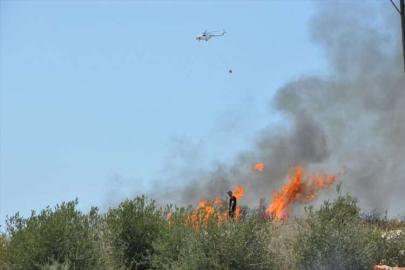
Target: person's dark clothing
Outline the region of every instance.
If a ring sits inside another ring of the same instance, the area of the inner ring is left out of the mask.
[[[229,209],[229,216],[230,218],[234,218],[235,214],[235,212],[234,211],[230,211]]]
[[[229,216],[233,218],[235,213],[236,208],[237,200],[235,196],[231,196],[229,202]]]
[[[231,211],[235,211],[236,207],[237,200],[235,196],[231,196],[229,202],[229,210]]]

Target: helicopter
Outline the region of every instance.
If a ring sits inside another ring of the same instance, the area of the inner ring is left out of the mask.
[[[219,32],[217,31],[207,32],[207,30],[205,30],[204,33],[201,34],[196,37],[196,41],[197,40],[200,42],[202,40],[208,41],[209,40],[213,37],[224,36],[226,32],[227,31],[223,30],[222,34],[210,34],[212,33]]]
[[[199,42],[202,40],[209,41],[212,37],[216,37],[223,36],[227,33],[224,29],[221,34],[213,34],[211,33],[215,33],[220,31],[215,31],[207,32],[207,30],[206,30],[201,34],[196,37],[196,38]],[[229,73],[233,73],[232,69],[230,69],[223,57],[217,52],[211,44],[212,43],[208,43],[212,49],[219,57],[227,68],[229,69],[228,71]]]

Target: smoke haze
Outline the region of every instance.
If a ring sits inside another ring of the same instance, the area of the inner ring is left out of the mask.
[[[359,198],[361,205],[367,208],[389,209],[390,213],[401,213],[405,204],[405,146],[405,80],[401,47],[400,19],[387,1],[379,10],[368,7],[363,3],[328,3],[316,3],[316,13],[309,26],[310,35],[314,43],[321,48],[324,53],[328,69],[320,76],[303,76],[287,83],[277,91],[276,95],[269,103],[269,109],[282,115],[283,123],[279,125],[271,125],[259,134],[250,151],[240,153],[231,164],[218,164],[211,171],[194,171],[191,167],[183,166],[182,172],[175,176],[181,178],[182,184],[172,187],[172,181],[159,183],[162,194],[156,196],[156,189],[150,197],[166,198],[173,203],[195,205],[202,199],[224,198],[226,191],[240,184],[247,189],[242,203],[254,206],[259,204],[259,198],[265,198],[270,202],[273,192],[283,186],[290,165],[297,164],[314,172],[321,171],[329,173],[337,173],[344,165],[348,173],[341,179],[343,183],[342,189]],[[252,165],[259,162],[264,164],[264,172],[258,172],[251,169]],[[192,152],[186,154],[194,161]],[[198,153],[202,150],[194,149]]]

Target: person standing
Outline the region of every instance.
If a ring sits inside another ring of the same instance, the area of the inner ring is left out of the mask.
[[[229,201],[229,216],[230,218],[234,218],[235,216],[235,212],[236,208],[237,200],[235,196],[233,196],[232,191],[228,191],[227,193],[230,198]]]

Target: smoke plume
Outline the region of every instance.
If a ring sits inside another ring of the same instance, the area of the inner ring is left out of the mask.
[[[363,207],[369,208],[389,209],[395,213],[403,211],[400,207],[405,205],[405,108],[405,80],[401,48],[401,36],[399,18],[388,2],[380,6],[378,10],[363,3],[358,4],[350,2],[339,3],[330,2],[316,4],[316,13],[309,26],[310,35],[314,43],[323,50],[328,69],[321,76],[303,76],[284,85],[269,103],[270,110],[276,111],[283,116],[284,122],[280,127],[272,125],[261,132],[251,150],[239,154],[232,165],[218,164],[212,171],[196,172],[189,174],[183,185],[172,189],[168,186],[161,196],[172,198],[176,203],[196,205],[201,199],[223,198],[226,191],[240,184],[246,188],[244,203],[254,205],[259,204],[259,198],[271,199],[273,192],[281,187],[286,177],[289,165],[298,164],[305,168],[335,173],[345,166],[347,171],[343,181],[342,189],[359,198]],[[251,165],[259,162],[264,164],[264,170],[260,172],[249,169]]]

